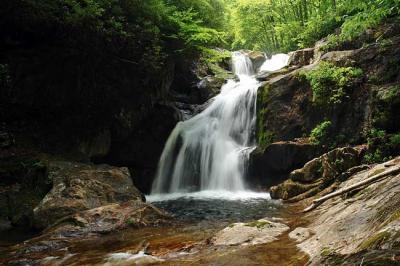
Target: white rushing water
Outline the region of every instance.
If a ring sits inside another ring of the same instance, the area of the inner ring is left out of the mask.
[[[240,52],[234,52],[232,58],[234,73],[239,77],[239,81],[229,80],[221,89],[220,94],[216,96],[214,100],[204,111],[190,119],[183,122],[179,122],[171,134],[165,146],[159,162],[156,178],[153,184],[151,193],[153,197],[157,194],[174,193],[178,196],[182,193],[197,191],[216,191],[215,195],[224,191],[234,192],[245,191],[244,177],[250,152],[256,147],[255,136],[257,90],[260,84],[254,77],[255,73],[250,59],[244,54]],[[275,70],[281,68],[287,64],[287,59],[286,61],[274,57],[266,61],[261,68]]]

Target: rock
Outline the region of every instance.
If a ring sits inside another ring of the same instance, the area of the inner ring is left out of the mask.
[[[133,185],[129,172],[127,168],[120,168],[103,165],[92,165],[59,161],[61,162],[51,162],[49,166],[49,177],[53,183],[52,189],[50,191],[34,210],[34,219],[35,227],[40,228],[45,228],[61,218],[77,212],[94,208],[112,203],[124,202],[131,200],[137,200],[141,201],[145,198]]]
[[[316,209],[308,214],[305,218],[313,221],[306,227],[315,234],[301,242],[298,247],[310,256],[310,265],[358,265],[362,264],[369,265],[397,265],[394,259],[399,253],[398,247],[400,242],[400,215],[398,206],[400,206],[400,174],[393,174],[343,197],[338,197],[327,200]],[[359,182],[393,167],[400,167],[400,156],[388,162],[371,166],[369,170],[364,169],[354,174],[345,181],[339,184],[335,189],[341,189]]]
[[[79,146],[79,149],[81,153],[86,155],[90,157],[90,158],[103,157],[107,155],[109,153],[111,145],[111,133],[109,129],[105,129],[101,131],[100,131],[89,139],[87,140],[82,140]]]
[[[52,227],[45,231],[54,234],[60,234],[65,236],[78,235],[92,233],[102,233],[102,234],[124,229],[128,227],[134,227],[138,228],[148,226],[154,226],[166,222],[170,217],[164,212],[155,207],[150,204],[136,200],[132,200],[124,203],[116,203],[103,206],[84,211],[78,212],[69,216],[62,218],[54,223]]]
[[[29,154],[18,154],[22,151],[13,150],[11,156],[0,157],[0,221],[4,220],[5,224],[27,228],[31,227],[33,219],[33,210],[48,192],[51,188],[51,181],[47,176],[47,166],[45,161],[42,161]]]
[[[197,85],[197,87],[199,91],[200,97],[200,102],[204,103],[205,102],[219,93],[222,86],[225,82],[225,80],[214,76],[205,76]]]
[[[305,49],[299,50],[292,52],[289,53],[288,67],[289,66],[303,66],[311,64],[313,60],[314,56],[314,48],[307,48]]]
[[[295,69],[297,69],[298,68],[293,66],[291,67],[287,67],[274,71],[262,71],[256,74],[256,76],[255,76],[258,81],[266,81],[275,77],[286,74]]]
[[[356,52],[355,50],[349,50],[345,51],[333,51],[326,53],[325,54],[321,56],[321,60],[323,61],[327,61],[337,64],[335,65],[346,66],[351,66],[355,64],[354,56]]]
[[[290,228],[286,225],[281,223],[271,222],[265,219],[261,219],[256,221],[248,223],[235,223],[228,227],[218,232],[213,239],[212,242],[215,245],[253,245],[271,242],[276,240],[278,236]]]
[[[289,237],[293,239],[297,242],[302,242],[307,239],[311,236],[311,232],[310,229],[302,227],[298,227],[289,233]]]
[[[172,104],[156,104],[153,109],[138,125],[132,133],[112,142],[109,154],[107,156],[95,161],[98,163],[108,163],[112,165],[128,165],[132,171],[134,184],[138,189],[144,193],[149,193],[158,162],[165,144],[171,132],[176,125],[182,118],[181,111]]]
[[[255,71],[258,72],[259,69],[266,60],[266,57],[264,53],[257,51],[248,51],[247,54],[252,62],[253,66]]]
[[[10,147],[11,146],[15,143],[14,137],[9,133],[10,132],[0,130],[0,147],[1,149]]]
[[[256,150],[251,153],[250,158],[250,178],[253,183],[258,183],[263,186],[267,185],[267,182],[275,182],[279,181],[276,177],[285,177],[292,171],[303,166],[307,162],[319,155],[323,152],[321,148],[306,141],[299,139],[295,141],[283,141],[272,143],[264,150]],[[270,176],[275,176],[274,180],[269,179]]]
[[[279,185],[271,188],[271,197],[274,198],[284,199],[286,200],[295,197],[308,191],[319,187],[322,189],[330,184],[344,172],[351,168],[360,164],[363,153],[366,148],[365,146],[359,146],[354,148],[349,147],[339,148],[333,150],[323,155],[308,162],[300,169],[294,170],[290,175],[290,179]],[[314,193],[319,192],[316,189]]]

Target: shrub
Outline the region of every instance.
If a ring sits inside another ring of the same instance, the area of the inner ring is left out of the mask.
[[[307,72],[300,72],[310,83],[313,93],[313,100],[316,104],[321,105],[340,104],[344,99],[347,95],[351,87],[354,83],[355,79],[361,77],[363,73],[362,69],[351,67],[338,67],[328,62],[321,62],[317,68],[311,71]]]
[[[330,142],[330,136],[329,138],[330,129],[332,125],[331,121],[323,121],[323,122],[317,125],[311,132],[310,137],[310,141],[314,144],[318,145],[327,144]]]
[[[400,147],[400,133],[399,133],[392,135],[390,138],[390,145],[393,147]]]

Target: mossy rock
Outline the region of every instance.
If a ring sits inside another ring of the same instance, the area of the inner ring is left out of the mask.
[[[391,233],[390,233],[386,231],[382,231],[384,232],[380,232],[370,237],[363,242],[361,243],[360,248],[361,250],[370,249],[376,249],[378,248],[386,241],[391,238]]]

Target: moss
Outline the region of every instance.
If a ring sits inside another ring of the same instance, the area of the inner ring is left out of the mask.
[[[381,226],[382,227],[383,227],[389,224],[394,221],[399,220],[400,220],[400,210],[396,210]]]
[[[370,249],[375,249],[377,248],[384,243],[384,241],[390,238],[391,236],[391,234],[389,232],[383,231],[372,236],[367,239],[362,243],[361,242],[360,248],[361,250]]]
[[[267,86],[262,87],[258,90],[257,99],[257,131],[256,129],[257,140],[258,146],[263,150],[270,145],[274,141],[275,135],[274,133],[266,128],[265,123],[266,117],[268,113],[268,109],[266,108],[269,98],[269,93],[271,89],[270,85],[265,85]]]
[[[331,255],[332,253],[333,255],[333,252],[330,248],[326,247],[325,247],[321,250],[320,254],[322,257],[326,257]]]
[[[367,177],[371,177],[379,174],[385,171],[387,169],[381,168],[379,168],[375,170]]]
[[[256,228],[261,229],[271,224],[271,222],[264,220],[257,220],[259,221],[255,221],[248,223],[246,223],[245,226],[254,227],[258,227]]]

